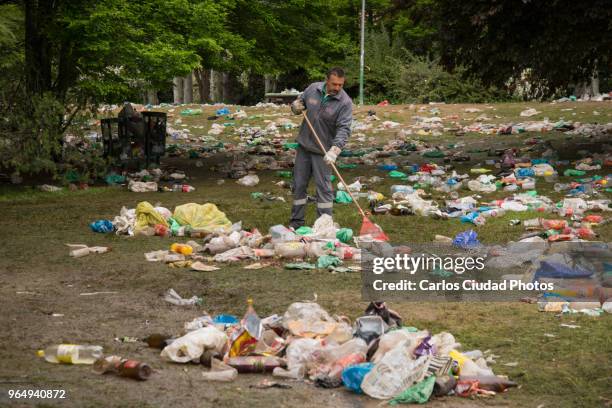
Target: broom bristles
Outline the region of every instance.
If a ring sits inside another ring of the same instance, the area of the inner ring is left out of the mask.
[[[368,235],[372,236],[373,239],[381,241],[388,241],[389,239],[388,237],[381,228],[366,217],[364,217],[362,223],[360,234],[361,236]]]

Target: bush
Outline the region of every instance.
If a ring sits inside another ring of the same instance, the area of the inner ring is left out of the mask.
[[[43,172],[56,172],[55,162],[61,156],[62,120],[64,110],[63,105],[47,93],[41,97],[36,96],[27,101],[16,103],[9,107],[0,126],[0,166],[19,173],[33,174]]]
[[[446,71],[437,61],[421,56],[417,56],[399,46],[397,42],[390,42],[386,33],[369,33],[367,37],[366,46],[364,97],[366,103],[377,103],[386,99],[393,103],[425,103],[432,102],[463,103],[476,103],[508,100],[512,97],[505,91],[483,86],[481,82],[476,79],[468,77],[464,68],[460,66],[452,72]],[[347,82],[354,88],[354,84],[358,84],[359,60],[358,54],[352,53],[347,58],[344,64],[348,69]]]
[[[460,67],[453,72],[446,71],[436,62],[423,57],[417,57],[407,53],[397,73],[391,80],[393,99],[405,103],[424,103],[433,102],[460,103],[479,103],[505,100],[510,99],[509,95],[496,89],[484,87],[478,80],[466,76],[464,68]]]

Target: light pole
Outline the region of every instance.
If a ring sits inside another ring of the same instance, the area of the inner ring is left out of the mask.
[[[360,50],[360,60],[359,83],[359,105],[363,105],[364,78],[364,50],[365,28],[365,0],[362,0],[361,21],[361,27]]]

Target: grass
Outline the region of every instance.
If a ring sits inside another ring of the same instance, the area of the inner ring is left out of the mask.
[[[374,406],[377,402],[339,390],[322,390],[309,385],[294,384],[293,391],[249,389],[261,376],[242,375],[234,384],[210,384],[200,381],[199,367],[162,364],[156,352],[136,343],[119,343],[112,339],[124,336],[143,337],[154,332],[180,333],[184,323],[206,312],[243,314],[246,298],[252,295],[259,315],[282,314],[292,302],[318,297],[318,302],[331,313],[359,317],[367,304],[360,299],[360,274],[333,274],[323,271],[292,271],[283,269],[280,263],[262,270],[244,270],[243,264],[225,265],[217,272],[193,272],[145,262],[143,252],[168,248],[175,239],[154,237],[127,238],[90,232],[88,224],[97,219],[112,219],[123,206],[131,208],[144,200],[170,208],[188,202],[213,202],[233,221],[243,220],[243,226],[267,231],[271,225],[288,222],[291,198],[288,191],[273,184],[279,180],[274,171],[259,171],[260,185],[250,188],[237,185],[232,179],[219,186],[220,175],[209,170],[209,162],[202,168],[195,168],[195,160],[172,158],[164,162],[184,169],[197,190],[192,193],[131,193],[119,188],[96,187],[74,192],[44,193],[32,188],[3,186],[0,190],[0,238],[5,245],[0,246],[0,296],[5,300],[0,323],[5,329],[5,340],[0,346],[0,391],[8,387],[2,381],[20,379],[28,387],[59,384],[68,390],[67,406],[188,406],[201,405],[265,407],[283,405],[318,406]],[[431,403],[431,407],[458,406],[592,407],[611,402],[610,317],[562,316],[538,312],[536,306],[519,303],[449,303],[405,302],[390,305],[403,315],[405,324],[435,332],[448,331],[467,349],[489,350],[500,356],[492,369],[521,383],[521,388],[485,401],[464,400],[454,397]],[[105,351],[148,361],[157,372],[148,382],[140,383],[93,375],[88,368],[52,365],[37,360],[34,353],[37,348],[60,342],[103,344]],[[436,234],[451,236],[470,227],[455,220],[436,220],[418,216],[395,217],[390,215],[374,217],[395,243],[430,242]],[[553,119],[564,109],[576,105],[580,121],[611,121],[609,104],[556,104],[493,104],[500,121],[518,120],[517,114],[527,106],[534,107]],[[502,144],[524,147],[523,142],[530,137],[563,138],[559,133],[504,136],[467,135],[461,138],[446,133],[440,137],[418,136],[424,143],[447,144],[465,140],[468,149],[497,147]],[[507,225],[510,218],[529,219],[542,214],[528,211],[488,219],[485,226],[474,227],[483,243],[502,243],[520,237],[523,227]],[[203,308],[177,308],[162,301],[160,295],[171,287],[186,298],[196,294],[204,299]],[[112,253],[77,259],[69,258],[64,243],[112,246]],[[357,111],[357,117],[374,108],[382,118],[411,123],[409,107],[369,107]],[[351,205],[335,205],[335,220],[342,226],[358,230],[361,221]],[[361,166],[343,172],[347,181],[363,175],[385,175],[375,168]],[[251,192],[262,191],[285,197],[288,203],[252,200]],[[206,106],[203,116],[183,118],[190,126],[211,126],[206,118],[214,109]],[[536,191],[556,201],[564,197],[539,179]],[[456,166],[461,173],[487,159],[487,153],[473,153],[473,162]],[[438,106],[443,115],[461,115],[466,105]],[[372,188],[385,194],[395,181],[385,178]],[[611,241],[612,225],[596,229],[603,241]],[[392,158],[401,164],[422,161],[419,155]],[[395,136],[395,131],[376,134],[378,146]],[[247,113],[275,114],[288,111],[247,108]],[[84,298],[79,292],[109,291],[118,293]],[[315,219],[314,207],[309,205],[306,222],[311,226]],[[483,202],[504,196],[501,192],[481,196]],[[561,322],[580,325],[576,330],[560,326]],[[278,116],[270,116],[250,121],[253,125]],[[219,140],[237,142],[229,133]],[[444,195],[430,191],[439,202]],[[588,175],[609,173],[609,168]],[[503,365],[510,362],[519,362],[516,367]]]

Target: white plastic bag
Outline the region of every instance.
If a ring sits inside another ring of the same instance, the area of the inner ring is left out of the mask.
[[[175,340],[163,349],[160,355],[163,360],[167,361],[171,361],[179,363],[186,363],[190,361],[198,361],[205,350],[211,350],[217,353],[221,353],[228,339],[226,334],[213,326],[209,326],[191,332]]]
[[[372,357],[371,361],[377,363],[383,359],[387,353],[394,349],[399,345],[405,343],[404,347],[407,348],[408,353],[412,353],[421,342],[425,338],[430,334],[426,331],[410,332],[406,330],[394,330],[383,335],[380,339],[378,348],[376,352]]]
[[[315,222],[313,226],[313,236],[319,239],[335,239],[336,237],[337,229],[335,225],[331,216],[327,214],[322,214]]]
[[[243,177],[238,180],[237,181],[238,184],[249,187],[253,187],[259,183],[259,179],[258,175],[250,174]]]

